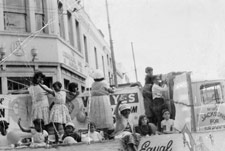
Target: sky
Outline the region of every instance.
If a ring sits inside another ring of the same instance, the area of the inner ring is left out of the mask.
[[[112,31],[112,37],[116,62],[121,62],[124,67],[124,72],[129,76],[131,81],[135,82],[135,75],[132,55],[131,42],[133,42],[135,56],[138,76],[138,80],[144,84],[145,67],[150,66],[154,68],[154,74],[165,74],[174,71],[192,71],[192,75],[193,79],[200,80],[225,78],[225,0],[108,0],[109,13]],[[109,41],[108,34],[105,0],[83,0],[84,8],[97,28],[101,29],[105,36],[106,41]]]

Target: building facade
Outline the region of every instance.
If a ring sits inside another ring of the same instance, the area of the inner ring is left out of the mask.
[[[1,67],[0,76],[0,93],[3,94],[14,92],[21,89],[26,89],[26,87],[30,85],[34,70],[42,71],[47,77],[45,83],[49,86],[56,81],[61,81],[65,89],[70,82],[77,82],[81,90],[84,90],[86,86],[85,81],[92,74],[95,69],[100,69],[104,71],[105,79],[111,82],[112,72],[112,65],[110,49],[101,31],[97,29],[77,0],[0,0],[0,53],[1,59],[0,63]]]

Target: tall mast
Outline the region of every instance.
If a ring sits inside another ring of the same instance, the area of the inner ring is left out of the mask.
[[[107,17],[108,27],[109,35],[110,45],[111,53],[112,61],[113,69],[114,81],[115,87],[118,87],[117,79],[117,75],[116,66],[114,52],[113,44],[111,32],[110,20],[109,17],[108,2],[109,1],[105,0],[106,4]]]
[[[134,65],[135,70],[136,82],[138,82],[137,70],[136,65],[135,56],[133,46],[133,42],[131,42],[132,52],[133,57]]]

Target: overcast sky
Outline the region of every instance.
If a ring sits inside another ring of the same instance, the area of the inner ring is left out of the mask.
[[[131,47],[131,42],[133,42],[134,46],[137,68],[139,81],[144,82],[144,68],[147,66],[153,66],[155,74],[166,73],[173,71],[193,71],[193,78],[201,79],[224,78],[225,68],[225,0],[108,0],[111,25],[112,29],[112,35],[114,43],[114,49],[117,62],[121,62],[125,68],[125,72],[130,76],[131,81],[135,81],[135,77],[134,70]],[[105,0],[84,0],[84,8],[97,27],[101,29],[108,42],[107,16],[106,15]]]

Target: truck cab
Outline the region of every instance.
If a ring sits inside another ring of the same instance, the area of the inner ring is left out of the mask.
[[[174,87],[173,91],[174,93],[173,98],[175,102],[176,110],[176,126],[181,129],[186,123],[193,132],[199,132],[216,131],[225,129],[225,98],[224,100],[225,92],[225,80],[214,80],[202,81],[192,82],[190,73],[184,73],[179,75],[174,78]]]

